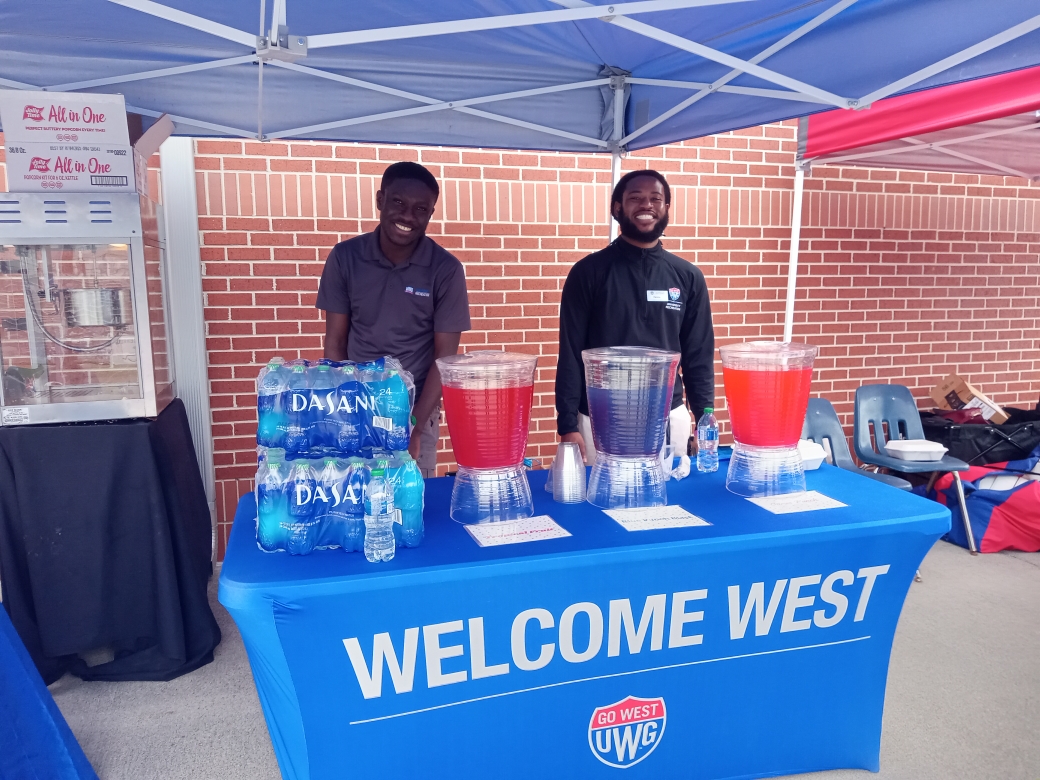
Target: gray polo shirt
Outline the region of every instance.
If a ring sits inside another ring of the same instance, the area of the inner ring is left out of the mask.
[[[347,350],[349,360],[361,362],[389,355],[397,358],[415,379],[417,400],[434,357],[434,332],[467,332],[471,326],[464,270],[460,261],[427,237],[423,238],[410,258],[395,267],[380,250],[378,229],[335,245],[326,261],[315,306],[325,311],[349,315],[350,321]]]

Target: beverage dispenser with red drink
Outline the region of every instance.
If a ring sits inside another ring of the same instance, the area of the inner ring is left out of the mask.
[[[742,496],[753,497],[805,491],[804,473],[797,447],[806,412],[816,347],[792,342],[749,342],[721,347],[725,391],[735,443],[727,476],[727,490]]]
[[[523,464],[529,429],[537,357],[532,355],[491,351],[477,351],[441,358],[436,361],[442,381],[443,402],[454,453],[459,467],[451,498],[450,515],[456,521],[468,524],[508,521],[533,516],[533,501]]]
[[[664,445],[680,354],[644,347],[603,347],[583,351],[589,412],[596,457],[589,478],[587,501],[604,509],[667,505],[666,479],[659,457]]]

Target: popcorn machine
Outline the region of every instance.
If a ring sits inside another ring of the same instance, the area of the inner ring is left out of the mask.
[[[135,193],[55,193],[0,193],[0,425],[70,422],[156,416],[175,396],[174,378],[165,287],[165,246],[161,230],[161,206]]]

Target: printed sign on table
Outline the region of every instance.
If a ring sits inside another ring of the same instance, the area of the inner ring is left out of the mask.
[[[648,507],[602,510],[610,517],[617,522],[628,531],[638,531],[703,526],[712,525],[703,519],[689,512],[680,506],[665,506],[661,507]]]
[[[529,542],[567,537],[572,535],[561,527],[548,514],[513,521],[466,525],[465,528],[477,543],[482,547]]]
[[[799,492],[765,497],[749,498],[747,500],[774,514],[785,514],[843,507],[848,505],[815,491]]]

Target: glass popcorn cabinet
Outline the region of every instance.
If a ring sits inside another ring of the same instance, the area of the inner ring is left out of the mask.
[[[175,395],[164,280],[165,244],[161,237],[161,206],[136,194],[55,193],[0,193],[0,421],[3,425],[87,421],[156,416]]]

